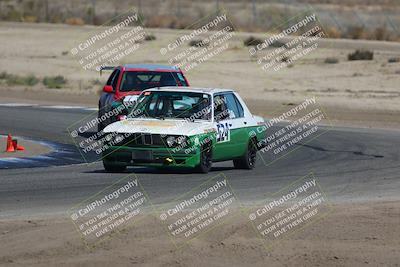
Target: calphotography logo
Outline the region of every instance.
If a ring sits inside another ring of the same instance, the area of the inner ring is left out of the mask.
[[[135,8],[131,8],[126,12],[115,17],[107,23],[106,23],[93,32],[90,37],[80,42],[74,47],[71,49],[71,53],[78,62],[83,70],[93,70],[98,71],[104,66],[108,66],[117,64],[128,55],[132,55],[134,53],[140,48],[141,44],[145,39],[146,34],[139,15]]]
[[[318,103],[316,97],[312,97],[306,99],[298,105],[286,111],[275,117],[268,119],[265,124],[257,127],[254,131],[250,132],[250,137],[261,134],[265,137],[259,140],[258,140],[256,145],[260,148],[258,153],[265,164],[269,165],[286,156],[290,153],[298,149],[329,131],[331,129],[332,125],[328,117],[321,107]]]
[[[239,204],[237,198],[229,184],[226,175],[220,174],[210,179],[196,188],[192,190],[180,198],[167,205],[160,212],[159,219],[163,224],[176,247],[179,248],[183,246],[191,240],[211,230],[226,221],[230,220],[237,215],[235,208]]]
[[[318,48],[320,47],[319,39],[328,37],[317,17],[315,11],[311,10],[310,11],[299,15],[289,20],[273,31],[272,32],[278,31],[278,34],[273,33],[262,41],[258,42],[249,42],[249,53],[251,57],[257,57],[257,63],[263,71],[278,71],[293,65],[297,61],[307,56]]]
[[[265,201],[265,204],[251,211],[248,216],[249,219],[253,225],[255,230],[264,242],[267,248],[269,248],[283,238],[300,230],[310,223],[327,215],[331,209],[325,194],[319,185],[313,173],[310,174],[294,182],[282,190],[272,195],[272,197]]]
[[[235,30],[225,11],[223,9],[222,11],[211,14],[193,23],[187,30],[191,32],[181,35],[181,36],[166,46],[161,48],[160,51],[161,56],[167,57],[168,64],[174,65],[186,72],[191,71],[200,65],[218,56],[228,50],[235,34]]]
[[[89,247],[93,247],[106,238],[110,237],[112,233],[118,232],[122,229],[136,222],[140,219],[144,211],[150,204],[143,189],[139,183],[138,178],[134,175],[128,175],[111,186],[106,188],[100,192],[74,207],[70,211],[70,217],[85,244]]]
[[[122,121],[120,125],[115,127],[113,132],[105,132],[102,130],[99,131],[99,125],[112,121],[128,109],[129,110],[132,108],[133,104],[124,104],[115,107],[111,105],[104,106],[100,111],[91,113],[78,121],[70,125],[67,130],[73,142],[79,151],[83,159],[87,163],[92,163],[105,157],[118,150],[118,146],[127,145],[141,138],[141,135],[134,135],[129,129],[136,124],[134,122]],[[138,112],[132,112],[132,117]],[[100,117],[99,114],[103,114]]]

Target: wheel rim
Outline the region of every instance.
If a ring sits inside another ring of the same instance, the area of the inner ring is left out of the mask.
[[[254,166],[254,165],[256,161],[256,151],[254,147],[254,144],[253,146],[251,142],[249,145],[248,152],[248,162],[250,166]]]

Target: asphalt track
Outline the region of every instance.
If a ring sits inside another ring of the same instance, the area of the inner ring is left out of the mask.
[[[284,158],[267,166],[259,159],[255,169],[250,171],[233,169],[232,162],[214,164],[212,171],[207,175],[184,172],[160,171],[148,168],[130,168],[125,174],[113,174],[105,173],[101,163],[85,164],[77,153],[71,156],[75,162],[57,162],[48,167],[0,169],[0,218],[22,217],[29,216],[38,217],[47,214],[64,214],[71,207],[115,182],[125,175],[136,174],[153,203],[160,204],[175,199],[208,179],[221,173],[225,174],[238,198],[244,205],[265,199],[294,181],[312,172],[331,202],[347,202],[385,200],[398,200],[400,196],[400,132],[393,130],[346,128],[334,127],[322,135],[308,143],[299,145],[298,149]],[[74,147],[66,129],[70,125],[90,113],[90,111],[77,109],[57,109],[34,107],[0,107],[1,116],[0,123],[0,134],[12,134],[61,145],[72,151]]]

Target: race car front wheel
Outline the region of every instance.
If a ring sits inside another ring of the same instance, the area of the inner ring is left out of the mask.
[[[242,169],[253,169],[255,166],[257,154],[256,142],[257,143],[255,139],[250,139],[249,142],[247,149],[245,153],[241,158],[233,160],[234,166],[235,168]]]
[[[212,147],[211,143],[208,143],[203,146],[202,145],[200,156],[200,163],[197,167],[197,171],[201,173],[207,173],[211,170],[212,166]]]

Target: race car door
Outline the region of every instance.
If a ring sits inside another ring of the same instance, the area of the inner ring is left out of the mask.
[[[213,159],[217,161],[230,159],[241,156],[245,151],[247,139],[246,132],[244,128],[246,126],[243,114],[243,110],[241,111],[238,106],[233,93],[222,93],[214,96],[214,118],[217,130],[216,141],[213,152]]]

